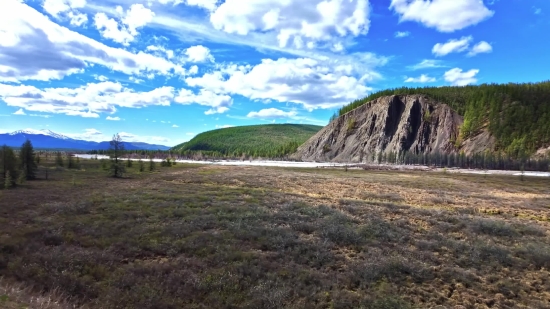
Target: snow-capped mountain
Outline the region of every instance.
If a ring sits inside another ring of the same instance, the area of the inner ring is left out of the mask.
[[[63,135],[54,132],[50,130],[44,130],[24,129],[4,134],[0,134],[0,145],[6,145],[12,147],[20,147],[27,139],[31,141],[34,148],[43,149],[60,149],[83,150],[102,150],[109,149],[110,145],[109,141],[97,142],[73,139]],[[124,142],[124,145],[127,150],[167,150],[171,147],[160,145],[156,145],[138,142]]]
[[[25,130],[20,130],[9,133],[11,135],[23,134],[24,135],[44,135],[53,137],[58,139],[67,140],[72,139],[68,137],[54,132],[50,130],[44,129],[40,130],[30,129],[23,129]]]

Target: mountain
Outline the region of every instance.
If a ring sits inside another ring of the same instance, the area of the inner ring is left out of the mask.
[[[260,125],[233,127],[214,130],[202,133],[198,135],[188,142],[173,147],[172,150],[177,151],[184,155],[200,152],[203,153],[211,153],[216,155],[237,157],[244,154],[248,156],[259,157],[281,157],[294,152],[299,146],[323,128],[320,126],[295,124],[270,124],[268,125]]]
[[[428,97],[420,95],[410,96],[392,96],[382,97],[367,103],[337,118],[298,148],[293,157],[306,161],[328,161],[361,162],[368,161],[375,154],[386,152],[396,153],[409,151],[415,153],[428,153],[439,152],[446,153],[459,151],[454,142],[458,137],[460,128],[464,119],[446,104],[439,104]]]
[[[381,154],[392,154],[407,153],[412,155],[439,154],[478,156],[482,154],[490,154],[496,157],[525,158],[533,155],[546,153],[550,142],[550,81],[533,84],[523,84],[487,85],[460,87],[416,88],[402,88],[382,91],[344,107],[334,116],[329,124],[297,149],[291,158],[307,161],[327,161],[360,162],[373,161],[374,156]]]
[[[96,142],[73,139],[63,135],[47,130],[40,130],[26,129],[4,134],[0,134],[0,145],[6,145],[12,147],[20,147],[27,139],[31,141],[34,147],[38,149],[60,149],[83,150],[104,150],[109,149],[110,146],[109,141],[100,142]],[[126,150],[168,150],[170,147],[137,142],[124,142]]]
[[[534,83],[528,83],[486,84],[461,87],[457,86],[389,89],[377,92],[343,107],[335,115],[333,119],[343,116],[353,110],[381,97],[411,95],[422,95],[428,97],[435,102],[446,104],[463,119],[458,138],[455,142],[459,151],[469,153],[481,153],[486,147],[477,148],[477,143],[470,143],[474,140],[483,143],[490,143],[489,151],[516,157],[525,157],[546,149],[550,144],[550,81]]]

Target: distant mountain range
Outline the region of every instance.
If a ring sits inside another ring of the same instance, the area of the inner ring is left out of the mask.
[[[20,130],[10,133],[0,134],[0,145],[6,145],[12,147],[20,147],[27,139],[31,141],[34,148],[45,149],[56,149],[87,150],[105,150],[109,149],[110,145],[109,141],[97,142],[73,139],[63,135],[47,130],[36,130],[28,129],[26,130]],[[169,150],[170,147],[139,142],[124,142],[125,150]]]

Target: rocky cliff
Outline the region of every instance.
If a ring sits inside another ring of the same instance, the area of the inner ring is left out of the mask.
[[[460,151],[460,148],[467,147],[468,152],[474,148],[477,152],[480,147],[491,148],[494,143],[492,137],[481,134],[474,136],[479,140],[469,140],[457,146],[460,128],[464,119],[447,105],[438,103],[424,95],[411,95],[409,96],[387,96],[372,101],[339,117],[299,147],[293,158],[306,161],[365,162],[372,160],[372,154],[393,152],[395,153],[407,151],[414,153],[451,153]]]

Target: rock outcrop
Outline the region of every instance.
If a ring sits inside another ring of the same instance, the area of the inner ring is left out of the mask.
[[[421,95],[383,97],[372,101],[336,119],[298,148],[293,158],[305,161],[363,162],[371,161],[372,154],[409,151],[416,154],[423,153],[455,153],[459,151],[455,144],[459,136],[460,127],[464,119],[447,105],[438,103],[428,97]]]

